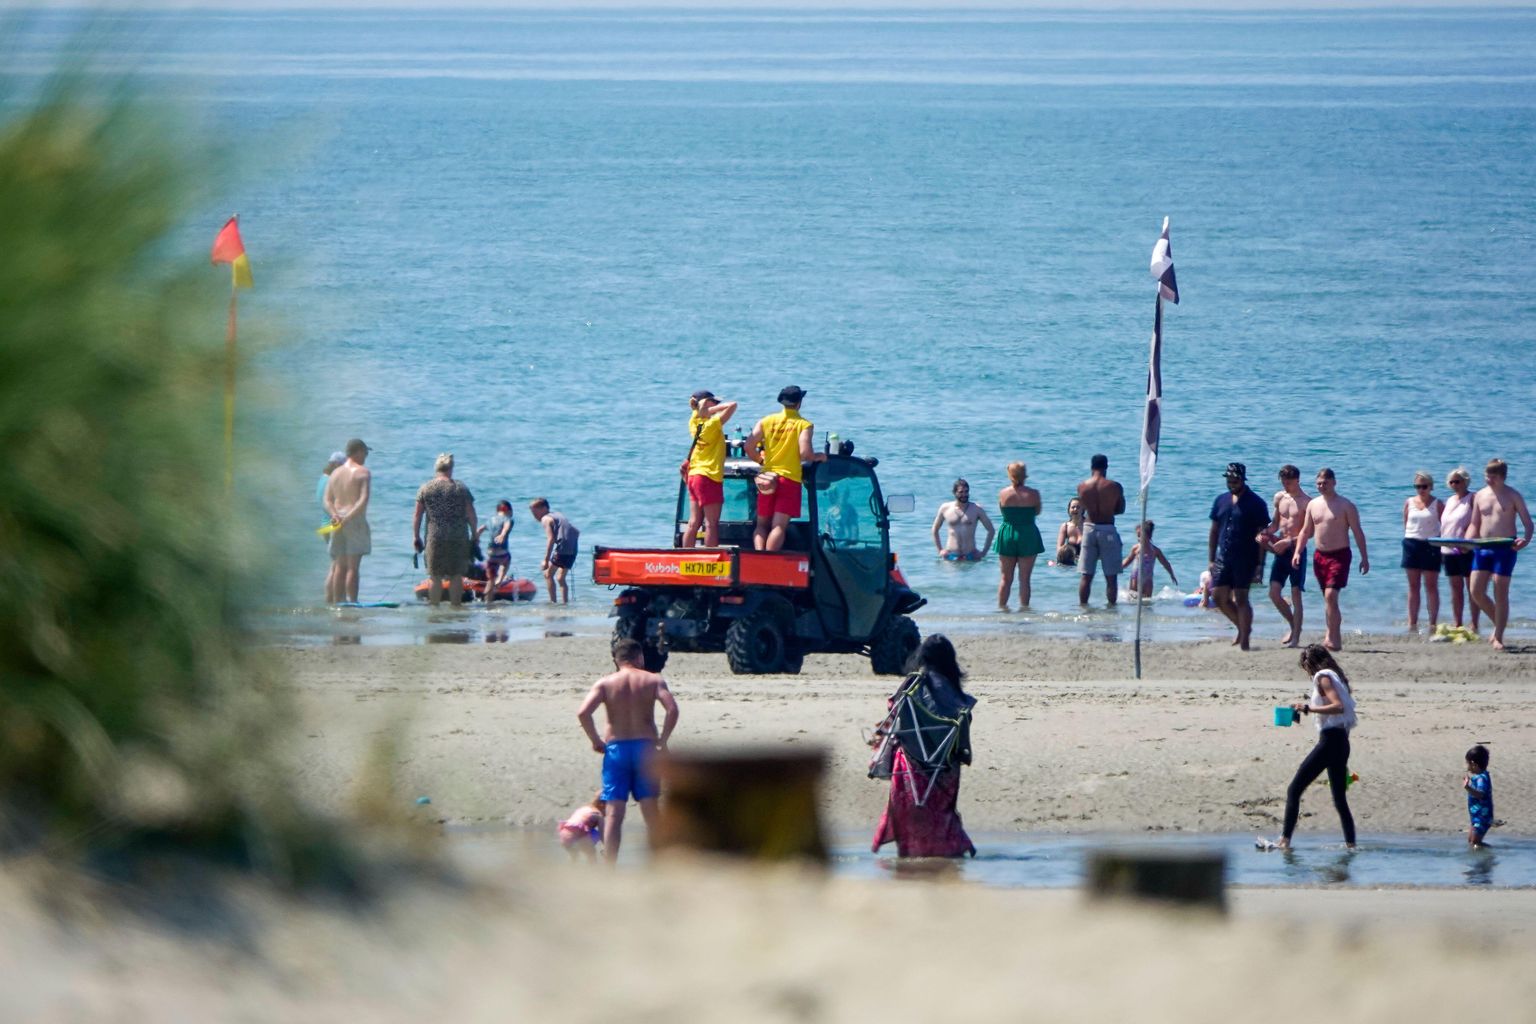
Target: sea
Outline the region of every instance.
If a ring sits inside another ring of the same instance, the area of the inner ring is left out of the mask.
[[[484,640],[601,630],[613,595],[589,581],[592,546],[669,543],[691,391],[702,387],[739,402],[738,426],[774,411],[781,386],[802,385],[819,444],[833,432],[875,458],[885,493],[914,495],[917,509],[892,525],[902,571],[929,602],[917,615],[924,631],[1040,633],[1128,641],[1135,607],[1079,609],[1073,572],[1038,563],[1029,611],[996,612],[996,561],[957,567],[934,558],[931,518],[961,476],[988,509],[1016,459],[1042,494],[1048,543],[1092,454],[1102,452],[1134,501],[1155,292],[1148,259],[1167,216],[1182,301],[1165,309],[1163,437],[1147,510],[1176,573],[1141,612],[1149,639],[1221,638],[1225,622],[1182,602],[1204,569],[1209,510],[1229,461],[1243,462],[1266,500],[1282,463],[1336,470],[1340,492],[1359,505],[1373,564],[1343,595],[1345,633],[1406,629],[1401,513],[1415,474],[1506,458],[1513,487],[1536,491],[1536,10],[1464,8],[1362,11],[772,10],[735,9],[33,12],[10,22],[3,77],[38,82],[72,53],[93,72],[125,76],[227,155],[178,240],[198,260],[228,215],[237,212],[257,283],[239,296],[241,329],[269,341],[246,352],[242,416],[260,400],[277,413],[241,431],[262,436],[264,460],[287,469],[265,525],[286,566],[261,604],[271,634],[287,642]],[[355,435],[371,444],[373,555],[363,562],[363,599],[412,604],[411,508],[438,452],[451,452],[482,513],[504,497],[518,510],[511,551],[518,574],[535,576],[543,539],[524,508],[543,495],[581,527],[583,552],[570,609],[537,603],[444,621],[409,607],[337,616],[320,608],[326,563],[313,487],[327,455]],[[1514,575],[1512,636],[1536,635],[1536,569]],[[1272,643],[1280,618],[1260,597],[1256,635]],[[1321,627],[1321,598],[1309,579],[1310,627]]]

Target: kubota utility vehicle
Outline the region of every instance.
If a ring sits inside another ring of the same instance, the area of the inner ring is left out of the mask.
[[[671,548],[595,548],[593,578],[596,583],[623,588],[614,603],[614,641],[630,637],[643,643],[647,669],[659,671],[671,651],[724,651],[733,673],[798,673],[807,652],[865,653],[877,674],[900,674],[920,640],[918,625],[907,615],[927,602],[907,585],[889,545],[891,508],[882,494],[875,471],[877,460],[830,453],[826,462],[804,464],[805,517],[790,522],[783,551],[753,551],[758,464],[738,457],[726,462],[719,547],[679,547],[689,504],[685,484],[680,481]],[[904,496],[891,502],[909,512],[912,498]]]

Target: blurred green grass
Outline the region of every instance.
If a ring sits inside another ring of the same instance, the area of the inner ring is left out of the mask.
[[[63,75],[28,97],[0,96],[0,565],[0,846],[83,854],[153,842],[206,852],[293,881],[348,874],[348,856],[335,827],[305,810],[279,757],[293,717],[284,683],[250,641],[243,595],[259,592],[261,565],[272,563],[225,494],[222,446],[223,340],[229,269],[209,267],[206,251],[175,251],[171,244],[222,169],[170,119],[135,102],[130,86],[84,88],[80,76]]]

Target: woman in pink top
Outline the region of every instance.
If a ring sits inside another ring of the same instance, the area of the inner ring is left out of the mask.
[[[1465,467],[1458,467],[1449,473],[1446,482],[1453,494],[1444,501],[1439,526],[1439,535],[1443,537],[1465,538],[1470,524],[1474,497],[1469,493],[1470,473]],[[1443,572],[1448,580],[1455,626],[1462,627],[1467,582],[1471,565],[1471,548],[1443,548],[1442,560]],[[1471,602],[1471,630],[1476,633],[1479,623],[1479,609],[1475,602]]]

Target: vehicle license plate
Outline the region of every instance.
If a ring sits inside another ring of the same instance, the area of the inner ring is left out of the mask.
[[[680,575],[689,576],[722,577],[730,575],[730,562],[724,561],[701,562],[697,561],[682,561],[680,565]]]

